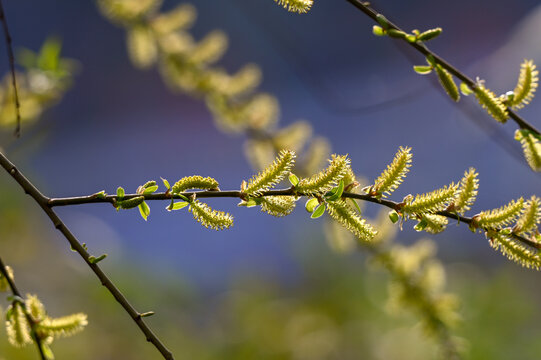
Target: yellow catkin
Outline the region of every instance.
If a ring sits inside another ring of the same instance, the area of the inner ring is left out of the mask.
[[[396,189],[402,182],[408,172],[411,165],[412,156],[410,147],[400,147],[395,155],[393,160],[376,180],[371,190],[376,197],[385,197]]]
[[[306,194],[323,194],[331,190],[335,186],[336,186],[346,173],[347,169],[350,165],[350,161],[346,154],[342,156],[333,154],[331,158],[329,166],[324,170],[317,174],[316,174],[309,178],[303,178],[296,187],[298,192]]]
[[[469,168],[464,174],[463,178],[461,179],[459,188],[455,197],[453,205],[453,210],[461,214],[463,214],[467,211],[471,209],[471,207],[475,201],[478,192],[479,182],[477,178],[478,175],[474,168]]]
[[[291,12],[304,13],[308,12],[313,4],[313,0],[274,0],[280,5],[281,5],[289,11]]]
[[[429,193],[417,195],[414,200],[404,205],[401,210],[405,213],[414,214],[431,213],[445,209],[449,203],[451,199],[455,196],[458,186],[457,184],[451,183],[451,184],[443,188],[435,190]]]
[[[479,81],[476,86],[473,90],[476,97],[479,103],[493,118],[499,122],[504,123],[507,121],[508,116],[508,112],[506,107],[503,103],[501,99],[495,95],[492,91],[486,88],[483,83]]]
[[[438,64],[434,67],[440,83],[446,92],[453,101],[458,102],[460,99],[460,94],[457,86],[454,80],[452,75],[445,69],[440,65]]]
[[[344,200],[340,200],[327,203],[327,209],[330,216],[355,235],[361,242],[370,242],[378,232],[373,229],[371,225],[367,224],[365,220],[358,216],[350,206],[346,204]]]
[[[286,150],[282,150],[279,155],[272,164],[268,166],[262,171],[250,179],[246,187],[243,191],[247,194],[254,195],[260,194],[284,179],[286,175],[288,175],[291,168],[293,167],[296,155],[293,151]]]
[[[511,260],[527,268],[532,268],[538,270],[541,266],[541,259],[536,250],[530,249],[511,238],[496,232],[490,232],[486,235],[489,237],[489,242],[492,247],[500,252]]]
[[[475,216],[476,222],[479,226],[484,227],[498,227],[506,225],[514,221],[520,213],[523,208],[524,204],[524,200],[522,197],[515,201],[513,200],[507,204],[499,208],[481,212],[481,213]]]
[[[514,109],[518,109],[522,108],[529,103],[534,96],[536,90],[538,86],[538,70],[536,70],[536,66],[532,60],[524,60],[521,66],[519,77],[517,84],[513,92],[514,94],[513,100],[509,103]]]
[[[515,133],[515,140],[519,141],[523,149],[524,155],[529,165],[533,170],[537,172],[541,171],[541,141],[534,134],[527,130],[521,129],[517,129]]]
[[[220,211],[214,210],[205,203],[203,203],[198,200],[190,203],[189,211],[191,211],[193,215],[194,219],[201,223],[204,227],[209,228],[216,230],[220,230],[228,228],[233,225],[233,217],[228,213]]]

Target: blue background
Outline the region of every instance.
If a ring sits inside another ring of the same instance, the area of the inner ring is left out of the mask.
[[[414,155],[412,172],[392,198],[399,199],[409,193],[425,192],[459,179],[470,165],[480,172],[480,193],[473,212],[498,206],[520,196],[540,195],[540,177],[526,166],[518,143],[512,140],[515,124],[511,122],[503,126],[490,119],[471,97],[454,104],[440,88],[434,76],[415,75],[411,65],[424,63],[422,56],[392,39],[372,36],[373,22],[346,1],[317,0],[308,15],[288,14],[270,0],[201,1],[195,2],[199,15],[193,32],[197,39],[216,27],[225,30],[230,38],[230,48],[220,65],[233,72],[247,62],[259,63],[265,75],[261,90],[275,94],[281,102],[282,126],[301,118],[312,122],[316,134],[328,137],[335,153],[349,153],[355,171],[373,180],[391,159],[399,145],[412,146]],[[81,65],[71,90],[33,129],[23,129],[23,138],[7,147],[8,154],[48,196],[76,196],[104,190],[112,194],[119,185],[131,192],[147,180],[165,177],[171,182],[189,174],[211,175],[220,181],[222,189],[235,189],[253,174],[243,154],[242,136],[225,135],[216,129],[204,103],[186,95],[171,93],[155,70],[139,71],[130,64],[125,49],[125,32],[102,17],[93,2],[16,0],[4,3],[15,47],[38,49],[49,34],[62,37],[64,56],[76,59]],[[89,205],[59,209],[59,213],[73,231],[96,252],[108,252],[111,259],[122,259],[159,271],[176,271],[205,286],[220,287],[233,275],[251,268],[286,280],[296,276],[296,254],[321,241],[321,224],[309,219],[301,204],[292,216],[278,220],[253,209],[237,208],[233,198],[208,201],[212,206],[235,214],[235,227],[219,233],[201,228],[187,212],[166,213],[164,203],[150,202],[152,213],[146,224],[135,210],[118,212],[108,205]],[[521,60],[531,58],[538,64],[541,59],[541,10],[536,2],[464,1],[445,2],[420,1],[373,3],[382,13],[405,29],[443,27],[444,33],[429,46],[472,77],[478,76],[487,80],[487,86],[500,93],[514,88]],[[491,250],[481,235],[471,235],[465,226],[450,226],[448,232],[435,236],[440,246],[439,254],[452,261],[484,260],[498,264],[506,260]],[[541,101],[537,100],[519,113],[540,128]],[[408,222],[398,241],[407,242],[419,238]],[[7,60],[0,56],[0,64],[7,73]],[[175,6],[177,1],[165,1],[164,9]],[[374,215],[378,209],[369,205],[367,215]],[[69,252],[59,240],[59,249]]]

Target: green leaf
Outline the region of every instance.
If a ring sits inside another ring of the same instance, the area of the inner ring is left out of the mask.
[[[355,208],[356,208],[360,215],[362,213],[361,209],[357,202],[354,198],[349,198],[349,199],[353,204]]]
[[[187,202],[190,202],[190,200],[185,196],[181,194],[178,194],[179,198]]]
[[[423,218],[418,224],[414,226],[414,229],[419,232],[420,231],[424,230],[427,226],[428,224],[427,220]]]
[[[117,190],[117,197],[118,199],[122,199],[124,197],[125,193],[124,189],[122,187],[118,187]]]
[[[98,257],[90,256],[89,257],[89,262],[92,264],[96,264],[98,263],[107,257],[107,254],[103,254]]]
[[[59,64],[61,47],[62,47],[60,40],[56,38],[48,38],[42,46],[37,60],[37,64],[40,69],[44,70],[53,71],[58,70],[58,66]]]
[[[141,215],[146,222],[147,220],[147,219],[150,214],[150,209],[148,205],[144,201],[138,206]]]
[[[426,75],[431,73],[432,71],[432,66],[428,65],[416,65],[414,66],[413,67],[415,72],[421,75]]]
[[[382,27],[385,29],[388,29],[389,27],[389,22],[385,17],[385,16],[381,14],[377,14],[376,17],[376,19],[381,26]]]
[[[54,360],[55,358],[53,353],[52,350],[49,345],[43,342],[41,342],[41,347],[43,354],[47,360]]]
[[[159,187],[158,185],[152,185],[154,186],[150,186],[144,189],[143,194],[150,194],[156,191]]]
[[[167,190],[170,190],[171,188],[170,184],[169,184],[168,180],[167,180],[163,178],[161,178],[162,181]]]
[[[170,204],[168,207],[165,208],[169,211],[178,210],[179,210],[189,205],[189,203],[187,202],[178,202]]]
[[[417,37],[419,41],[428,41],[440,35],[442,31],[442,29],[438,27],[438,28],[431,29],[424,32],[418,35],[418,37]]]
[[[306,210],[310,213],[312,213],[316,207],[319,203],[318,199],[314,198],[308,199],[305,205]]]
[[[406,37],[408,34],[402,31],[394,29],[389,29],[387,32],[390,37],[397,38],[406,38]]]
[[[408,33],[405,38],[408,42],[413,43],[417,41],[417,37],[415,35],[409,34]]]
[[[255,206],[260,205],[261,201],[257,198],[251,198],[247,200],[249,201],[242,201],[242,202],[238,204],[238,206],[242,206],[250,208]]]
[[[386,35],[384,29],[382,27],[375,25],[373,27],[373,34],[377,36],[384,36]]]
[[[428,55],[426,58],[427,63],[433,67],[435,67],[437,64],[434,57],[432,55]]]
[[[395,223],[399,220],[399,214],[394,210],[393,210],[388,213],[390,221],[392,222]]]
[[[106,190],[103,190],[95,194],[95,197],[99,199],[105,199],[107,195],[105,191]]]
[[[328,201],[335,201],[341,198],[342,195],[344,190],[344,183],[343,178],[341,181],[340,179],[339,185],[332,190],[331,190],[330,194],[327,198]]]
[[[320,203],[313,212],[311,216],[313,219],[321,217],[324,213],[325,209],[325,203]]]
[[[296,174],[290,173],[289,178],[290,183],[294,186],[297,186],[299,182],[299,178],[295,175]]]
[[[468,85],[462,82],[461,84],[460,82],[460,89],[461,93],[465,96],[468,96],[472,94],[473,92]]]

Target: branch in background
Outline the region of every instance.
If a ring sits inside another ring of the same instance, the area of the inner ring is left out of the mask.
[[[298,170],[300,174],[309,174],[318,170],[328,156],[330,146],[326,138],[312,136],[312,126],[306,121],[297,121],[287,127],[276,128],[280,115],[280,105],[275,96],[257,90],[262,78],[262,73],[258,66],[251,64],[246,65],[232,75],[214,64],[224,55],[228,45],[228,38],[222,31],[216,30],[209,33],[202,39],[196,42],[189,30],[195,21],[196,11],[194,7],[188,4],[182,4],[168,11],[159,11],[160,1],[150,0],[140,6],[138,2],[126,1],[102,0],[97,3],[104,16],[126,30],[128,54],[135,68],[146,69],[156,65],[160,71],[162,80],[173,89],[203,100],[213,116],[216,126],[222,131],[232,133],[241,133],[246,136],[245,153],[252,166],[257,169],[263,169],[283,148],[298,151],[306,147],[306,151],[301,155],[302,169]],[[302,5],[310,7],[311,1],[305,0],[279,1],[293,10]]]
[[[174,359],[172,354],[152,331],[144,321],[143,318],[146,313],[139,313],[129,302],[121,292],[101,269],[96,263],[104,257],[101,256],[97,258],[89,254],[86,249],[77,239],[53,210],[49,203],[50,199],[42,194],[9,160],[4,154],[0,152],[0,164],[6,171],[33,200],[38,204],[53,223],[56,229],[60,231],[70,244],[71,248],[79,254],[98,278],[103,286],[108,290],[130,316],[144,334],[147,340],[155,346],[165,359],[170,360]]]
[[[13,89],[14,93],[14,99],[16,118],[16,128],[14,133],[16,137],[20,137],[21,126],[20,104],[19,100],[14,63],[14,58],[12,46],[12,39],[9,32],[6,16],[3,7],[2,1],[0,0],[0,22],[2,22],[3,29],[6,43],[8,58],[12,80]]]
[[[386,35],[403,40],[426,57],[429,66],[414,66],[415,70],[422,75],[435,70],[442,86],[448,94],[454,101],[458,101],[460,96],[457,87],[454,82],[453,76],[463,81],[460,88],[464,95],[474,93],[480,104],[493,118],[502,123],[506,122],[509,116],[520,127],[514,138],[521,142],[527,162],[534,171],[541,171],[541,134],[538,129],[516,113],[514,109],[519,109],[530,102],[537,87],[538,73],[534,64],[530,61],[526,61],[522,64],[518,84],[515,90],[498,97],[486,88],[482,80],[473,80],[444,59],[428,49],[424,42],[433,38],[441,32],[440,28],[428,30],[421,34],[418,30],[414,30],[413,34],[409,34],[370,7],[370,3],[357,0],[346,0],[382,26],[374,26],[375,35]]]

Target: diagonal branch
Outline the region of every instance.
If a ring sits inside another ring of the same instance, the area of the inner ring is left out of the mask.
[[[79,254],[99,279],[101,283],[113,296],[130,316],[144,334],[147,340],[154,345],[166,360],[174,360],[172,353],[171,353],[143,320],[143,316],[130,304],[128,300],[101,269],[97,264],[90,260],[90,255],[53,210],[49,203],[50,199],[41,193],[15,166],[4,154],[0,152],[0,164],[20,186],[24,191],[34,199],[53,223],[56,229],[60,231],[70,244],[71,248]]]
[[[245,199],[246,193],[236,190],[221,191],[208,191],[186,192],[179,194],[174,194],[167,192],[148,194],[143,195],[139,194],[127,194],[122,198],[125,200],[143,196],[145,200],[162,200],[181,199],[181,195],[186,198],[191,198],[195,196],[197,198],[236,198]],[[60,198],[51,198],[47,200],[47,204],[48,208],[59,206],[67,206],[100,203],[108,203],[115,205],[117,199],[116,195],[97,196],[98,194],[84,196]],[[394,201],[383,199],[379,199],[367,194],[360,194],[348,192],[344,192],[341,197],[357,199],[378,204],[399,211],[402,204]],[[306,194],[301,192],[297,192],[294,187],[285,189],[271,190],[262,192],[260,196],[303,196],[310,197],[314,195],[310,194]],[[448,211],[439,211],[434,213],[469,225],[474,221],[472,217],[461,216],[454,212]],[[533,248],[541,249],[541,244],[516,234],[512,234],[513,238]]]
[[[477,88],[476,82],[441,57],[430,50],[423,43],[413,42],[405,42],[408,44],[419,52],[426,56],[432,56],[436,62],[472,89]],[[541,135],[541,132],[519,115],[512,109],[509,106],[507,109],[510,119],[511,117],[520,128],[529,130],[538,135]],[[380,15],[370,5],[370,3],[357,0],[346,0],[375,21],[377,22],[377,15]],[[388,21],[389,28],[400,31],[404,31],[392,22]]]
[[[25,303],[23,301],[19,301],[22,308],[27,321],[30,327],[31,331],[31,335],[38,349],[38,351],[42,360],[47,360],[43,350],[41,338],[37,335],[36,328],[36,323],[29,313]],[[9,273],[2,259],[0,257],[0,272],[5,278],[8,284],[13,295],[20,299],[24,299],[22,295],[19,291]],[[17,301],[19,300],[15,300],[14,303]]]
[[[16,82],[16,77],[14,63],[14,58],[12,46],[12,39],[9,32],[6,16],[3,8],[2,1],[0,0],[0,21],[2,24],[3,29],[6,43],[8,58],[10,69],[14,94],[14,99],[16,118],[16,128],[14,133],[16,137],[20,137],[21,127],[20,102],[19,101],[18,90]]]

